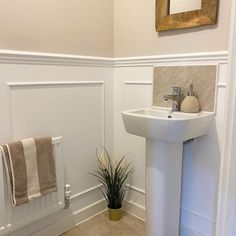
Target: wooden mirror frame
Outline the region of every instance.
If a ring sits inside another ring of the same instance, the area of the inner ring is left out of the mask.
[[[217,20],[217,4],[218,0],[202,0],[201,4],[202,8],[198,10],[196,10],[180,13],[173,14],[169,14],[169,0],[156,0],[156,30],[157,32],[169,30],[188,28],[204,25],[216,24]]]

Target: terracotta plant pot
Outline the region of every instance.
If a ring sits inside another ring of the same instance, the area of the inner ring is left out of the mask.
[[[117,221],[121,219],[121,208],[115,209],[108,208],[109,218],[111,221]]]

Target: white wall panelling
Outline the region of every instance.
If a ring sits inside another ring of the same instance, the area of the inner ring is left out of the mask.
[[[1,110],[5,112],[1,117],[0,127],[1,131],[0,143],[32,136],[44,135],[57,136],[63,136],[62,149],[62,155],[64,162],[65,183],[71,184],[72,188],[72,198],[70,210],[61,210],[52,215],[10,234],[11,235],[28,235],[41,229],[53,224],[57,221],[61,223],[52,229],[52,236],[70,227],[83,220],[100,211],[105,207],[104,201],[100,203],[101,196],[96,187],[98,183],[89,173],[96,169],[96,159],[95,150],[98,145],[105,145],[109,150],[113,150],[113,105],[113,69],[109,65],[105,66],[94,66],[93,62],[88,66],[78,66],[59,65],[55,66],[50,63],[48,65],[24,62],[18,64],[19,61],[10,64],[4,63],[0,63],[0,67],[2,75],[0,79],[0,102]]]
[[[154,83],[151,81],[125,81],[124,84],[129,85],[151,85]]]
[[[102,67],[137,67],[152,66],[157,63],[171,63],[184,64],[193,62],[206,63],[210,62],[225,63],[228,59],[228,52],[226,51],[208,52],[192,53],[176,54],[172,54],[152,56],[132,57],[116,58],[84,56],[77,55],[63,54],[48,53],[32,52],[24,51],[4,50],[0,50],[0,64],[18,64],[41,65],[48,65],[71,66],[79,66]]]
[[[76,161],[77,158],[82,159],[83,157],[92,159],[80,167],[80,169],[85,174],[91,167],[96,168],[92,160],[94,151],[99,144],[104,145],[104,94],[103,81],[99,82],[84,81],[78,82],[64,82],[59,83],[56,81],[52,83],[47,81],[44,83],[28,83],[23,82],[15,83],[6,83],[10,85],[11,102],[12,130],[14,139],[21,138],[23,133],[26,136],[46,135],[49,132],[51,136],[58,135],[64,136],[63,151],[63,157],[67,156],[71,161],[66,163],[67,168],[65,181],[71,183],[72,187],[72,194],[78,193],[80,189],[86,189],[86,185],[84,182],[72,181],[80,178],[80,175],[77,171],[78,167]]]
[[[70,199],[72,200],[78,198],[91,192],[95,190],[97,190],[103,186],[104,185],[100,184],[95,186],[85,190],[76,194],[72,195]]]
[[[100,57],[69,55],[65,54],[45,53],[35,52],[21,51],[5,50],[0,50],[0,63],[3,64],[17,64],[40,65],[47,65],[70,66],[78,66],[101,67],[113,67],[113,60],[112,58]]]
[[[104,81],[47,81],[43,82],[39,81],[37,82],[6,82],[7,85],[10,86],[14,87],[19,86],[23,87],[30,86],[42,86],[59,85],[63,86],[70,85],[70,86],[77,85],[96,85],[104,85]]]
[[[92,171],[96,168],[95,155],[95,147],[100,144],[105,144],[109,151],[114,151],[117,156],[123,155],[127,150],[129,153],[128,158],[134,161],[135,171],[133,180],[130,184],[132,189],[127,197],[128,210],[144,219],[145,204],[144,165],[145,144],[143,138],[130,135],[125,132],[121,116],[121,110],[127,109],[152,106],[152,90],[153,66],[162,65],[219,64],[219,74],[217,104],[217,111],[214,127],[209,135],[202,140],[200,139],[184,148],[184,170],[182,212],[182,236],[186,235],[190,236],[197,235],[212,236],[215,228],[215,222],[219,166],[223,142],[222,136],[225,110],[225,101],[227,82],[226,78],[227,66],[227,52],[216,52],[128,58],[105,58],[68,55],[21,52],[0,50],[0,104],[2,112],[0,126],[1,133],[0,143],[4,143],[14,139],[37,135],[63,136],[62,151],[64,160],[65,182],[72,184],[73,194],[71,208],[67,210],[62,210],[50,217],[25,227],[10,236],[26,235],[44,228],[44,230],[34,235],[44,235],[49,232],[53,235],[70,227],[105,208],[105,204],[96,188],[98,183],[86,172]],[[204,219],[205,227],[197,226],[193,223]],[[186,214],[192,217],[194,221],[187,221]],[[203,151],[202,147],[207,149],[207,153]]]
[[[229,46],[229,66],[227,94],[226,105],[226,114],[225,131],[223,139],[224,139],[225,143],[223,150],[224,159],[222,159],[221,164],[220,186],[219,191],[219,197],[218,212],[217,223],[216,236],[226,235],[231,236],[236,235],[236,174],[235,170],[236,160],[236,124],[235,120],[236,114],[236,83],[235,79],[236,75],[236,48],[235,44],[236,36],[236,1],[232,0],[231,15],[230,39]]]
[[[205,64],[217,62],[215,63],[224,63],[227,61],[228,57],[228,52],[226,51],[221,51],[219,52],[212,52],[196,53],[176,54],[172,54],[153,56],[134,57],[118,58],[113,59],[115,63],[115,67],[146,67],[152,66],[158,63],[159,64],[164,64],[166,65],[175,63],[178,65],[184,64],[183,65],[194,63]]]

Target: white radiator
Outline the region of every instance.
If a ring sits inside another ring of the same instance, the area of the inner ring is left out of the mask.
[[[49,194],[40,198],[35,199],[26,204],[19,206],[13,208],[10,203],[8,192],[5,172],[5,168],[3,168],[2,158],[2,154],[0,150],[0,235],[4,234],[9,231],[16,230],[16,229],[31,223],[44,217],[58,210],[63,208],[64,204],[64,173],[63,162],[61,154],[61,137],[57,137],[52,139],[56,167],[57,185],[58,191],[54,193]]]

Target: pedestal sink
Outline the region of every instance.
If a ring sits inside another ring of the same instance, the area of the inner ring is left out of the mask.
[[[146,138],[146,226],[147,236],[179,236],[179,230],[180,206],[181,192],[182,158],[183,142],[187,140],[192,139],[207,134],[211,126],[212,121],[214,117],[214,113],[210,112],[201,112],[192,114],[179,112],[175,112],[171,113],[169,109],[164,108],[142,109],[131,110],[122,112],[123,121],[127,132],[136,135],[141,136]]]

